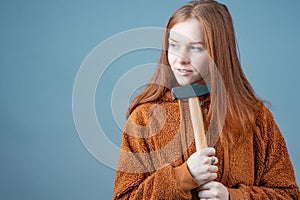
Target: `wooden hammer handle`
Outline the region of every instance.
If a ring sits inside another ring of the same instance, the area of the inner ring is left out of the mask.
[[[193,97],[188,99],[191,118],[194,134],[195,141],[196,145],[196,150],[198,151],[202,149],[207,147],[206,135],[205,134],[203,116],[202,111],[198,97]]]

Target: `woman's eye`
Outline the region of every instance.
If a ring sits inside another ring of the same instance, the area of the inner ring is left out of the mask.
[[[203,50],[203,48],[198,46],[192,46],[189,48],[193,51],[199,52]]]
[[[169,47],[175,49],[179,48],[179,46],[175,43],[169,43]]]

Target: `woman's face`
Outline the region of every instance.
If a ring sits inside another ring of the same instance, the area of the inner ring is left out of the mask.
[[[178,83],[181,85],[194,84],[204,79],[208,74],[209,61],[210,59],[206,50],[204,46],[204,37],[201,25],[196,19],[189,19],[189,20],[175,24],[171,30],[170,29],[168,52],[168,60],[172,70]]]

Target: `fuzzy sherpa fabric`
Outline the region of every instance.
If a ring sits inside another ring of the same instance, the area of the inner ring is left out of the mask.
[[[196,151],[187,103],[183,102],[173,101],[170,92],[167,92],[163,98],[155,102],[143,104],[137,107],[126,122],[123,132],[119,163],[115,179],[113,199],[134,199],[138,200],[161,199],[198,199],[196,190],[199,186],[189,173],[186,162],[189,156]],[[254,113],[255,123],[242,132],[225,126],[219,140],[213,146],[216,150],[216,156],[219,160],[218,167],[218,176],[216,180],[225,185],[228,189],[231,200],[252,199],[300,199],[299,189],[296,183],[294,173],[285,142],[269,110],[263,105],[259,103],[257,111]]]

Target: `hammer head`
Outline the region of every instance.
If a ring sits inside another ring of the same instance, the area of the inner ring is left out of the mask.
[[[173,100],[178,99],[186,99],[188,98],[201,96],[206,94],[209,93],[209,88],[205,85],[197,84],[193,84],[191,85],[187,85],[179,87],[176,87],[172,88],[172,94]]]

